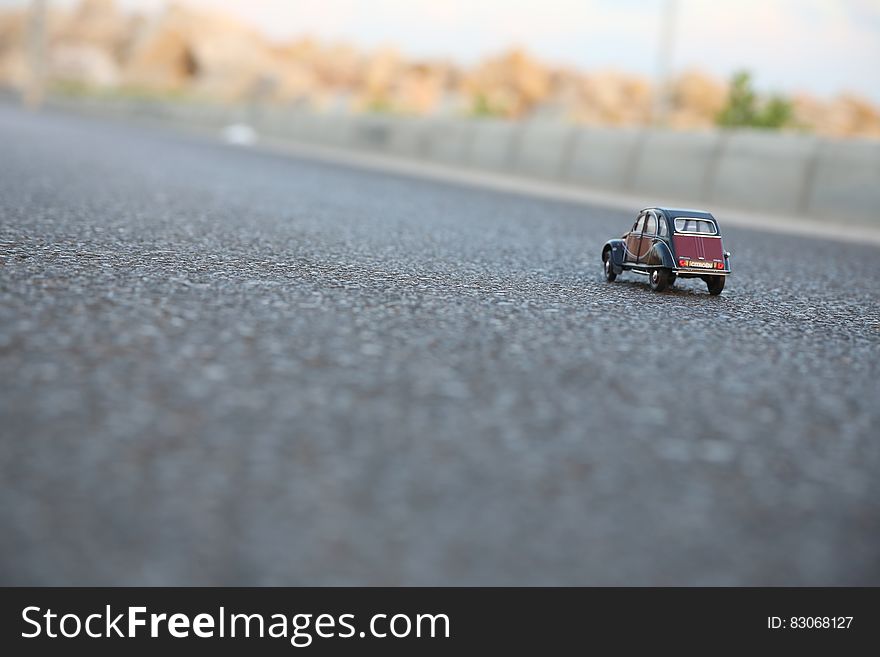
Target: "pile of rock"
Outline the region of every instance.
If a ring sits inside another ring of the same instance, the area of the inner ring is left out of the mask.
[[[50,84],[87,89],[113,89],[121,92],[156,95],[177,94],[225,102],[297,103],[322,109],[385,111],[414,114],[469,113],[512,118],[543,116],[594,124],[639,125],[650,121],[656,92],[644,77],[617,72],[586,72],[542,63],[520,49],[512,49],[466,70],[448,61],[413,61],[388,48],[365,52],[344,44],[326,44],[305,37],[285,44],[272,43],[257,31],[221,13],[172,4],[149,16],[123,11],[112,0],[83,0],[71,11],[55,7],[48,13],[46,73]],[[880,135],[880,110],[865,100],[850,96],[823,101],[803,95],[794,98],[795,124],[829,135]],[[700,72],[687,72],[674,80],[669,91],[668,123],[677,129],[711,128],[727,97],[727,85]],[[0,10],[0,85],[24,87],[30,77],[26,52],[27,10],[21,8]]]

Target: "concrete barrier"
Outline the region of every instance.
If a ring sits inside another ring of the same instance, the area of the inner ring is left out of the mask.
[[[501,171],[512,171],[515,167],[520,127],[517,123],[485,119],[475,119],[473,123],[465,159],[467,165],[482,169]]]
[[[642,140],[643,130],[619,128],[578,128],[575,133],[575,142],[567,170],[562,173],[565,180],[591,188],[619,191],[629,190],[633,168]]]
[[[518,173],[548,179],[560,179],[570,160],[576,127],[567,124],[531,121],[525,124],[520,132],[515,168]]]
[[[158,118],[170,119],[204,129],[219,129],[232,123],[250,122],[245,107],[221,107],[204,103],[185,103],[173,108],[169,108],[168,112]]]
[[[847,141],[826,141],[821,145],[812,172],[807,172],[811,177],[805,211],[816,219],[852,219],[880,223],[880,142]]]
[[[289,106],[273,106],[261,109],[256,115],[255,122],[255,129],[264,134],[280,138],[294,138],[296,134],[301,112],[294,108]]]
[[[319,144],[340,147],[346,147],[359,146],[371,149],[380,148],[383,140],[370,137],[377,131],[370,126],[362,124],[359,117],[344,113],[317,113],[316,120],[309,126],[312,133],[312,141]]]
[[[469,121],[452,119],[433,119],[426,123],[424,135],[424,152],[427,159],[437,162],[461,166],[467,161],[470,135],[473,129],[473,122]]]
[[[653,194],[666,198],[700,201],[707,200],[719,155],[722,138],[717,132],[695,133],[679,133],[668,131],[653,131],[647,133],[634,161],[634,170],[631,185],[632,191],[642,194]]]
[[[259,134],[301,142],[393,154],[399,156],[559,181],[600,190],[627,192],[711,208],[720,207],[831,220],[852,220],[880,226],[880,141],[820,139],[812,136],[755,131],[720,131],[695,133],[619,128],[578,127],[540,122],[517,123],[471,119],[421,119],[382,115],[354,115],[343,113],[316,113],[291,107],[221,106],[197,102],[175,103],[152,100],[91,96],[50,98],[52,107],[111,117],[138,117],[218,131],[231,123],[249,123]]]
[[[426,125],[426,120],[419,118],[407,117],[393,122],[389,136],[388,151],[394,154],[418,159],[424,157],[425,142],[424,137]]]
[[[346,145],[369,151],[387,151],[393,124],[388,118],[378,116],[362,115],[350,117],[351,127],[344,136],[336,135],[333,141],[323,140],[330,145]],[[324,118],[327,122],[339,122],[340,116],[329,116]],[[324,133],[328,136],[334,129],[332,124],[328,123]]]
[[[319,144],[323,143],[327,132],[324,128],[324,122],[321,115],[316,113],[305,111],[297,111],[292,119],[289,129],[293,140],[314,144]],[[263,126],[254,126],[258,131]]]
[[[792,215],[803,211],[803,200],[810,184],[808,174],[818,143],[816,138],[804,135],[778,134],[753,131],[731,132],[727,137],[706,199],[712,203],[746,210],[763,211]]]

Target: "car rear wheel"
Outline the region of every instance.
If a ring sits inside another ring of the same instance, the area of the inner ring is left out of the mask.
[[[610,250],[606,250],[603,254],[603,264],[606,281],[610,282],[614,282],[618,276],[614,271],[611,259],[611,254]]]
[[[652,290],[659,292],[664,291],[670,283],[670,278],[671,274],[670,270],[663,268],[652,269],[650,276],[650,285]]]
[[[711,295],[719,295],[724,288],[726,276],[709,276],[704,279],[707,284],[708,290]]]

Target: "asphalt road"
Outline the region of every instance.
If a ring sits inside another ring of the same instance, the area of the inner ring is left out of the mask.
[[[203,139],[52,113],[31,114],[0,104],[0,582],[7,584],[294,584],[880,584],[880,253],[877,248],[725,228],[735,273],[721,297],[709,297],[702,282],[678,282],[674,290],[658,295],[632,273],[613,284],[603,282],[598,254],[603,241],[624,231],[633,213],[495,192],[231,147]]]

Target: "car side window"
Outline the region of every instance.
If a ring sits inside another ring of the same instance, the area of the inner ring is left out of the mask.
[[[658,217],[658,235],[661,237],[668,237],[668,228],[667,221],[662,217]]]
[[[645,222],[645,214],[639,216],[632,230],[635,233],[639,233],[643,230]]]
[[[653,235],[657,233],[657,216],[653,213],[648,213],[644,231],[645,234]]]

